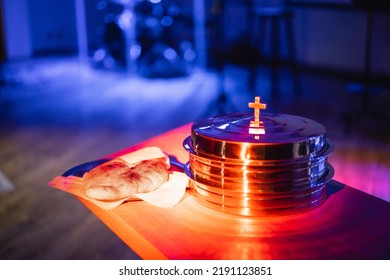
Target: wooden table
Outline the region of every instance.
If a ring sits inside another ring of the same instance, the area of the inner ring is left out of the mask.
[[[187,260],[206,259],[302,259],[310,260],[327,259],[390,259],[390,203],[335,181],[327,185],[328,195],[327,201],[320,207],[305,213],[286,216],[254,218],[240,217],[219,212],[206,208],[194,200],[189,190],[181,202],[173,208],[159,208],[142,201],[125,203],[110,211],[103,210],[91,203],[80,198],[82,202],[135,252],[143,259],[183,259]],[[188,162],[188,153],[182,147],[182,142],[190,133],[190,124],[188,124],[109,156],[117,156],[147,146],[158,146],[167,153],[176,156],[179,161]]]

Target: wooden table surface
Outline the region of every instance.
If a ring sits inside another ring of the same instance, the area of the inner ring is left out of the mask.
[[[187,260],[206,259],[294,259],[316,260],[321,259],[390,259],[390,203],[335,181],[331,181],[327,187],[328,196],[326,202],[320,207],[309,212],[286,216],[250,218],[231,215],[208,209],[194,200],[189,190],[179,204],[172,208],[159,208],[142,201],[125,203],[110,211],[103,210],[91,203],[80,198],[80,200],[136,253],[143,259],[183,259]],[[190,124],[188,124],[109,156],[117,156],[147,146],[157,146],[167,153],[176,156],[179,162],[188,162],[188,153],[182,146],[182,142],[190,133]]]

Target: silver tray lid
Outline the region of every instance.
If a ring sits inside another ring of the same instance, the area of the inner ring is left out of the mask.
[[[221,115],[197,121],[192,125],[191,132],[191,141],[187,141],[187,150],[198,155],[241,160],[293,160],[307,157],[327,155],[333,150],[333,146],[329,139],[326,138],[326,128],[321,124],[305,117],[285,114],[267,113],[263,113],[256,118],[253,114],[247,113],[238,113],[234,114]]]

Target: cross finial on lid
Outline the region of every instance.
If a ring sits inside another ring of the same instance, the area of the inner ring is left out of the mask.
[[[266,104],[260,102],[260,97],[255,97],[255,102],[249,102],[248,106],[250,107],[248,108],[253,108],[254,110],[254,116],[255,118],[253,122],[251,122],[251,124],[258,125],[263,122],[260,121],[260,109],[266,109]]]

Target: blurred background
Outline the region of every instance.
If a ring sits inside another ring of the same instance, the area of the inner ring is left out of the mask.
[[[304,1],[218,0],[84,0],[61,1],[39,0],[0,0],[0,59],[0,259],[138,259],[136,255],[73,196],[50,188],[47,183],[54,177],[79,164],[97,159],[179,126],[210,116],[233,112],[249,111],[247,104],[259,95],[267,105],[267,111],[305,116],[324,124],[337,148],[329,160],[336,170],[334,179],[383,200],[390,201],[390,28],[390,9],[387,1],[309,0]]]

